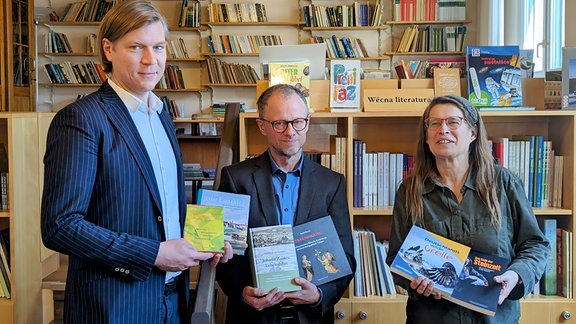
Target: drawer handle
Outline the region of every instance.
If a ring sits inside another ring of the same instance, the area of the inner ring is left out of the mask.
[[[359,318],[362,320],[366,320],[368,316],[368,315],[365,311],[361,311],[359,314]]]
[[[564,311],[561,313],[561,317],[565,320],[569,320],[571,317],[571,313],[568,311]]]
[[[340,310],[336,312],[336,318],[339,319],[344,319],[345,317],[345,312],[341,310]]]

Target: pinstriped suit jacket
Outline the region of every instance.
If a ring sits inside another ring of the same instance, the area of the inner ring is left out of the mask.
[[[305,158],[303,163],[300,189],[297,209],[293,225],[298,225],[327,215],[331,215],[353,273],[356,265],[353,252],[353,245],[346,193],[346,183],[343,175],[336,173]],[[270,158],[267,151],[259,156],[222,169],[219,190],[251,195],[249,222],[251,228],[278,224],[278,219],[271,176]],[[244,323],[279,323],[278,313],[274,307],[260,311],[256,311],[243,302],[241,295],[245,285],[254,287],[247,252],[245,256],[235,256],[226,263],[219,264],[217,268],[217,281],[228,297],[227,316],[227,323],[237,323],[240,317]],[[299,324],[316,323],[332,323],[334,319],[333,307],[348,287],[353,274],[319,286],[323,292],[322,303],[316,307],[304,306],[297,306]]]
[[[59,111],[53,120],[49,129],[44,160],[45,173],[41,215],[42,238],[46,247],[69,255],[69,266],[65,297],[65,323],[162,323],[161,314],[165,273],[154,266],[160,242],[165,240],[161,202],[152,166],[141,138],[124,104],[106,81],[97,91]],[[180,221],[183,226],[185,215],[185,195],[181,155],[174,131],[174,126],[168,114],[162,110],[160,118],[172,145],[177,163],[180,210]],[[187,271],[181,288],[182,303],[187,303],[188,291],[184,284],[189,282]]]

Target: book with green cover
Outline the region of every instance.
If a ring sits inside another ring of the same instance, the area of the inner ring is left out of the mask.
[[[301,290],[301,287],[294,282],[294,278],[299,277],[300,275],[292,229],[292,225],[277,225],[253,228],[249,229],[249,248],[254,287],[263,289],[266,294],[275,288],[285,292]]]
[[[184,238],[194,246],[198,251],[213,252],[224,252],[224,208],[220,206],[213,206],[188,204],[184,229]]]

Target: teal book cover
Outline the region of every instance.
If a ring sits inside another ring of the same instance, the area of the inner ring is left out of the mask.
[[[220,206],[223,208],[224,230],[224,237],[225,241],[229,242],[233,249],[233,253],[239,255],[244,255],[247,247],[247,233],[250,204],[250,196],[243,194],[233,193],[204,189],[200,189],[198,193],[198,204],[207,205]]]

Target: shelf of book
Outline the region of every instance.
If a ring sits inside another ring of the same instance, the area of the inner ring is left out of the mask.
[[[336,146],[334,138],[345,137],[346,152],[353,152],[353,139],[364,140],[368,152],[384,151],[395,152],[403,152],[412,156],[416,139],[415,129],[422,112],[414,110],[405,112],[397,111],[339,113],[319,112],[312,113],[304,152],[326,153],[335,154]],[[574,174],[576,168],[574,160],[576,137],[576,112],[563,110],[545,111],[535,111],[501,111],[481,112],[489,136],[500,137],[508,137],[519,134],[532,134],[543,135],[546,139],[551,141],[556,155],[567,157],[563,170],[563,177],[561,207],[552,207],[532,208],[537,218],[555,218],[559,227],[572,233],[575,229],[574,216],[575,189]],[[354,228],[364,228],[373,231],[379,240],[387,240],[392,217],[392,204],[382,205],[353,207],[354,191],[354,163],[353,154],[347,153],[344,159],[351,219]],[[383,314],[381,308],[390,309],[386,316],[398,316],[400,322],[404,321],[404,305],[406,297],[398,294],[394,295],[359,297],[354,295],[353,283],[347,295],[335,309],[337,314],[339,309],[350,310],[349,316],[338,321],[351,323],[359,319],[362,312],[366,314],[369,323],[378,323],[374,320]],[[256,127],[257,113],[241,113],[240,118],[240,151],[240,159],[260,154],[266,150],[267,143]],[[535,307],[549,318],[557,316],[566,309],[574,311],[576,306],[572,299],[559,296],[545,296],[541,294],[522,301],[522,323],[531,323],[526,315]],[[555,307],[556,301],[566,307]],[[558,313],[548,313],[553,309],[557,309]]]

